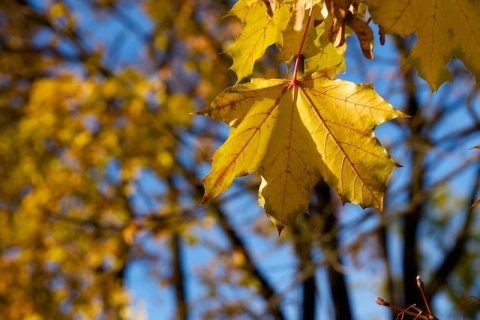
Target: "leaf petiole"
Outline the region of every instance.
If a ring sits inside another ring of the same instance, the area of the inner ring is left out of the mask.
[[[291,81],[291,84],[295,86],[297,83],[298,68],[301,59],[300,59],[304,43],[305,43],[306,38],[309,27],[311,20],[314,5],[312,0],[312,1],[307,21],[301,43],[300,44],[298,52],[296,58],[293,77]]]

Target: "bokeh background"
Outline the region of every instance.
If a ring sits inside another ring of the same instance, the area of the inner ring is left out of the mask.
[[[346,71],[338,77],[359,83],[372,82],[376,90],[397,108],[412,116],[378,126],[376,134],[402,168],[396,169],[390,179],[383,213],[343,203],[321,180],[311,195],[310,215],[302,215],[280,235],[256,203],[259,180],[254,174],[238,179],[227,193],[203,206],[199,206],[203,193],[201,180],[210,168],[209,158],[229,133],[227,125],[191,113],[207,106],[214,97],[236,81],[229,56],[225,53],[243,27],[236,17],[225,17],[235,1],[197,0],[1,0],[0,5],[0,315],[4,319],[395,319],[397,313],[374,303],[377,295],[405,309],[415,303],[419,309],[425,309],[414,279],[421,274],[433,311],[439,319],[480,319],[479,301],[469,296],[480,297],[480,231],[478,209],[470,207],[479,197],[479,151],[470,149],[480,143],[480,96],[473,77],[459,61],[452,60],[448,67],[456,79],[432,95],[428,87],[404,61],[416,39],[389,37],[383,47],[376,38],[375,59],[366,61],[354,36],[348,39]],[[285,66],[277,63],[278,49],[273,46],[255,66],[254,77],[283,78],[290,76]]]

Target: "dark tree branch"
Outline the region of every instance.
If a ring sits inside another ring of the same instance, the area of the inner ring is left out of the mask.
[[[181,247],[181,238],[179,232],[174,232],[171,237],[171,247],[173,258],[172,264],[173,270],[173,278],[175,290],[175,294],[177,305],[177,318],[180,320],[188,320],[188,309],[186,297],[185,274],[183,261]]]
[[[245,264],[243,268],[253,276],[259,284],[259,294],[264,298],[267,303],[268,310],[275,318],[280,320],[285,318],[278,301],[277,293],[257,266],[255,265],[254,260],[242,238],[238,234],[228,220],[227,216],[220,206],[218,202],[212,200],[209,205],[215,214],[218,222],[227,236],[233,248],[241,252],[245,259]],[[183,175],[192,178],[189,182],[194,187],[194,191],[199,197],[203,196],[204,191],[201,182],[198,178],[197,174],[182,164],[182,161],[177,161],[177,167]]]
[[[230,224],[224,212],[217,206],[211,206],[214,208],[218,222],[228,237],[232,245],[232,247],[241,252],[245,258],[245,264],[244,269],[250,273],[259,283],[259,292],[267,302],[270,313],[271,312],[275,319],[285,319],[285,318],[277,300],[275,291],[262,273],[254,263],[254,260],[247,248],[245,244],[241,238]]]
[[[457,238],[455,244],[445,256],[443,261],[435,272],[433,278],[428,283],[425,289],[426,294],[429,300],[431,300],[441,287],[445,284],[448,277],[458,264],[460,263],[461,259],[465,252],[466,247],[466,243],[469,238],[470,231],[473,224],[472,222],[474,217],[474,207],[469,207],[466,213],[465,220],[462,229]],[[480,168],[477,172],[477,176],[475,180],[475,185],[470,196],[469,203],[474,203],[476,199],[476,196],[480,188]]]
[[[422,203],[418,203],[410,207],[410,211],[404,216],[404,248],[402,261],[404,273],[403,281],[404,293],[404,301],[405,305],[411,305],[422,301],[415,283],[415,279],[418,274],[417,247],[417,229],[421,217],[422,207]],[[411,67],[404,67],[404,80],[406,84],[407,100],[406,113],[412,116],[410,123],[410,131],[411,135],[409,141],[411,144],[426,140],[423,135],[424,118],[416,97],[417,93],[414,81],[415,76]],[[424,184],[424,160],[426,151],[412,148],[412,171],[410,179],[409,193],[408,198],[413,199],[417,193],[421,192]],[[396,37],[396,43],[402,58],[406,58],[407,54],[406,45],[406,41]]]
[[[299,216],[292,225],[292,231],[294,235],[295,243],[295,249],[297,252],[299,260],[298,273],[306,275],[303,279],[302,288],[303,301],[301,309],[302,319],[305,320],[311,320],[315,319],[315,307],[316,285],[316,278],[314,272],[307,272],[307,270],[311,269],[313,265],[311,254],[312,244],[310,235],[312,231],[303,232],[300,224],[304,223],[308,225],[309,216]],[[310,215],[315,214],[314,210],[310,210]]]
[[[395,304],[395,298],[393,282],[393,276],[390,263],[389,256],[388,244],[387,235],[387,224],[381,224],[377,232],[379,242],[382,248],[383,261],[384,261],[386,273],[385,277],[386,279],[386,290],[387,290],[386,294],[388,300]],[[392,319],[395,319],[395,313],[393,309],[391,309],[391,313]]]
[[[39,24],[39,26],[43,26],[48,28],[56,34],[60,36],[69,41],[78,52],[76,58],[83,62],[86,66],[90,65],[97,71],[105,77],[110,77],[114,74],[107,68],[100,63],[94,62],[99,59],[91,59],[95,56],[87,48],[84,44],[85,42],[80,35],[82,33],[72,27],[66,28],[60,28],[56,26],[49,20],[47,16],[38,11],[33,7],[25,1],[21,1],[24,5],[25,11],[25,15],[33,21]]]
[[[317,199],[319,211],[325,222],[323,234],[332,233],[334,234],[327,243],[324,243],[324,247],[327,251],[336,252],[339,246],[337,235],[338,232],[333,208],[331,203],[330,190],[327,184],[322,180],[320,180],[315,187],[314,192]],[[343,273],[339,272],[330,262],[327,268],[331,294],[335,312],[335,318],[339,320],[348,320],[352,319],[352,314],[348,294],[345,278]]]
[[[175,226],[171,226],[172,230],[171,240],[170,244],[172,253],[172,260],[173,278],[177,307],[177,316],[179,320],[188,320],[188,307],[186,297],[185,274],[181,249],[181,236],[180,234]],[[178,201],[179,192],[170,176],[167,180],[169,189],[168,196],[168,204],[171,212],[180,214],[177,209],[178,207]]]

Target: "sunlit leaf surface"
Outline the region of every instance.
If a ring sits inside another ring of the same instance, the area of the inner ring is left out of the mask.
[[[234,62],[231,68],[237,75],[239,81],[251,74],[256,60],[262,57],[267,47],[273,44],[283,45],[283,41],[282,32],[286,27],[291,16],[289,4],[285,4],[279,7],[271,17],[268,8],[264,2],[255,2],[249,6],[246,0],[240,0],[230,11],[230,15],[236,15],[244,23],[245,27],[233,46],[226,51],[232,56]]]
[[[307,212],[311,192],[315,184],[321,176],[340,195],[342,199],[366,207],[374,207],[382,210],[386,179],[396,164],[374,136],[374,128],[381,123],[402,115],[376,93],[370,85],[358,85],[346,81],[330,79],[327,70],[301,79],[295,84],[287,80],[274,80],[253,79],[251,83],[232,86],[214,100],[211,106],[200,113],[226,122],[232,127],[229,137],[222,147],[214,154],[212,170],[204,180],[206,190],[203,203],[228,189],[234,178],[255,171],[263,177],[259,193],[259,202],[280,230],[302,212]]]

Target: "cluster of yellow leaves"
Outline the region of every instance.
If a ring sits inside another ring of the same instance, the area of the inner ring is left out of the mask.
[[[232,57],[234,62],[231,68],[237,75],[239,81],[252,74],[255,61],[261,58],[268,47],[274,44],[281,48],[279,57],[279,61],[284,61],[289,64],[297,54],[302,40],[302,32],[307,24],[308,16],[301,16],[300,29],[294,25],[299,23],[291,14],[295,7],[297,12],[304,11],[311,6],[291,1],[277,1],[270,7],[263,1],[255,1],[239,0],[228,14],[238,17],[245,26],[242,32],[234,44],[227,51]],[[338,71],[343,70],[343,55],[338,53],[328,41],[327,33],[332,21],[325,9],[322,10],[322,3],[318,2],[313,8],[312,16],[315,22],[309,23],[306,41],[311,44],[303,47],[302,54],[306,60],[305,73],[310,74],[316,71],[338,65]],[[293,5],[297,3],[298,9]]]
[[[225,74],[227,57],[218,55],[224,39],[231,38],[231,27],[218,27],[218,16],[225,11],[223,2],[212,3],[166,0],[144,0],[132,3],[114,0],[97,0],[85,2],[60,1],[49,2],[0,1],[0,198],[0,310],[4,319],[122,318],[114,311],[124,310],[129,301],[125,287],[125,268],[132,260],[142,256],[141,246],[136,240],[139,232],[165,235],[185,231],[193,239],[191,231],[185,229],[180,201],[173,196],[167,199],[166,191],[145,192],[148,204],[139,201],[139,171],[145,169],[164,185],[188,174],[180,171],[177,159],[182,156],[193,162],[199,159],[194,152],[185,155],[188,146],[179,151],[179,138],[191,124],[195,103],[211,98],[232,76]],[[133,8],[140,21],[128,20],[131,12],[124,13],[126,7]],[[95,23],[108,25],[108,33],[96,30]],[[130,51],[125,45],[128,41],[134,38],[137,47]],[[140,60],[129,59],[138,52]],[[184,178],[198,181],[194,174]]]
[[[56,78],[44,78],[35,82],[30,93],[29,102],[22,110],[22,116],[15,127],[0,131],[0,152],[10,155],[2,162],[0,188],[7,209],[1,213],[2,247],[19,249],[18,254],[12,254],[9,268],[16,268],[18,283],[13,287],[0,289],[0,295],[7,295],[7,291],[20,291],[31,286],[19,280],[32,277],[61,282],[60,286],[38,301],[39,305],[31,306],[39,315],[54,312],[46,306],[56,306],[70,300],[74,312],[92,318],[105,311],[104,307],[91,305],[88,300],[71,300],[74,292],[80,297],[100,295],[108,287],[112,295],[119,295],[116,303],[120,306],[125,305],[128,299],[116,274],[122,271],[128,259],[131,237],[125,237],[121,231],[130,227],[133,213],[128,204],[131,191],[127,186],[136,179],[138,170],[147,166],[154,169],[160,176],[168,175],[174,163],[175,141],[171,127],[190,125],[189,112],[193,111],[193,104],[182,94],[165,96],[159,83],[127,70],[117,77],[101,81],[92,79],[84,80],[67,73]],[[108,166],[114,159],[121,164],[120,183],[108,181]],[[35,261],[39,264],[30,270],[21,270],[21,266]],[[147,105],[151,94],[160,105],[155,108]],[[97,270],[104,275],[98,278],[92,276],[85,270]],[[17,206],[14,215],[9,218],[8,203]],[[22,193],[20,204],[14,203]],[[25,308],[25,315],[32,312]]]
[[[237,16],[246,26],[235,43],[228,51],[233,59],[232,69],[241,80],[252,73],[255,61],[262,56],[268,46],[276,43],[281,49],[279,59],[288,63],[299,53],[305,57],[306,76],[300,80],[254,79],[246,84],[238,84],[226,90],[214,100],[210,107],[198,113],[224,121],[231,126],[230,134],[224,145],[215,152],[211,171],[204,180],[205,188],[203,203],[229,188],[234,178],[254,172],[258,173],[262,178],[259,194],[259,203],[280,231],[300,213],[307,212],[312,189],[321,177],[338,193],[343,200],[359,204],[363,207],[375,207],[382,211],[386,180],[396,163],[390,158],[373,133],[375,127],[383,122],[403,115],[375,93],[372,87],[332,79],[342,68],[343,56],[327,39],[327,30],[338,17],[333,18],[322,1],[310,8],[309,15],[291,14],[307,8],[305,1],[275,1],[270,8],[264,1],[239,0],[230,13]]]

